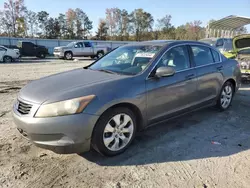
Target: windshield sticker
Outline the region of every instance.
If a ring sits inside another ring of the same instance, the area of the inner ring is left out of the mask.
[[[144,57],[153,58],[155,54],[156,53],[141,52],[143,53],[137,53],[135,57]]]

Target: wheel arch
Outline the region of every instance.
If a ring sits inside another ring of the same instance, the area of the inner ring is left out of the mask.
[[[66,53],[71,53],[73,56],[73,52],[70,50],[68,50],[64,52],[64,55],[66,55]]]
[[[98,49],[97,54],[99,53],[103,53],[104,55],[104,50],[99,50]]]
[[[234,94],[237,86],[236,83],[236,81],[232,78],[228,78],[223,84],[223,85],[227,82],[229,82],[233,85],[234,89],[233,87],[234,90]]]
[[[128,102],[122,102],[120,103],[114,104],[110,106],[102,112],[98,120],[97,121],[99,120],[102,115],[106,113],[106,112],[116,108],[122,107],[130,109],[134,114],[136,118],[137,131],[139,131],[143,129],[145,124],[142,112],[141,111],[136,105]]]
[[[13,58],[9,55],[5,55],[3,56],[3,60],[4,62],[4,58],[9,57],[11,60],[12,62]]]

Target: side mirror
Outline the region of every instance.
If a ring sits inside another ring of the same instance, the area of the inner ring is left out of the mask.
[[[74,45],[75,48],[78,48],[78,45]]]
[[[175,69],[171,67],[160,67],[156,70],[155,77],[159,78],[162,77],[166,77],[171,76],[175,74]]]

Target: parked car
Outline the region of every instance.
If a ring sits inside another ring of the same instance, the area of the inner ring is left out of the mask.
[[[236,60],[240,63],[242,77],[242,81],[249,81],[250,79],[250,34],[242,34],[244,35],[240,35],[233,38],[233,50],[230,52],[236,56]]]
[[[96,58],[94,57],[100,58],[111,50],[111,48],[104,46],[94,46],[92,42],[88,41],[75,41],[77,42],[72,42],[67,45],[68,46],[55,47],[54,50],[54,56],[58,57],[59,58],[63,58],[67,60],[71,60],[75,57],[87,57]]]
[[[234,58],[236,57],[234,53],[232,53],[233,47],[233,39],[231,38],[205,38],[198,41],[203,42],[211,45],[212,46],[216,47],[225,57],[230,58]]]
[[[233,98],[240,85],[240,69],[237,61],[223,56],[216,48],[204,43],[193,41],[185,41],[155,42],[141,42],[125,45],[114,50],[88,66],[47,77],[31,82],[20,91],[13,107],[13,118],[19,132],[38,146],[49,149],[58,153],[84,152],[92,148],[104,155],[111,156],[121,154],[129,147],[137,132],[150,126],[204,107],[215,106],[223,111],[229,108]]]
[[[20,53],[18,49],[10,49],[6,47],[2,46],[0,46],[0,61],[2,61],[8,63],[13,61],[17,59],[19,59],[20,55]]]
[[[19,48],[21,56],[34,56],[40,58],[45,58],[49,53],[48,54],[48,49],[44,46],[33,44],[35,43],[29,42],[19,41],[17,45],[18,49]]]

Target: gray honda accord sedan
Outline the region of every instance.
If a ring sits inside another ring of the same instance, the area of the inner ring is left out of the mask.
[[[211,46],[200,42],[192,41],[148,41],[128,44],[115,49],[87,67],[77,69],[49,76],[31,82],[22,88],[13,107],[13,118],[19,132],[38,146],[59,153],[81,153],[93,148],[100,153],[107,156],[113,156],[124,152],[131,143],[138,131],[155,124],[204,107],[215,106],[224,111],[229,108],[235,93],[240,85],[240,69],[237,61],[225,58],[218,50]]]

